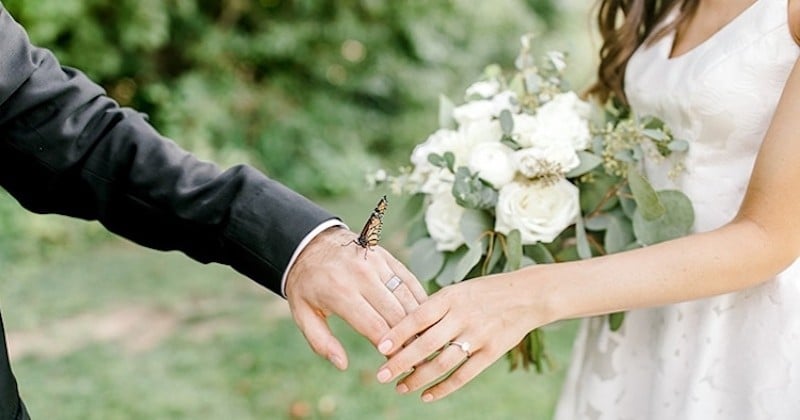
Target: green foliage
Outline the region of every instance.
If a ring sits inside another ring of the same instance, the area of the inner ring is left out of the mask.
[[[186,0],[5,0],[5,7],[26,27],[34,43],[51,49],[64,64],[82,69],[122,104],[148,113],[157,128],[193,152],[226,165],[244,161],[256,165],[274,177],[309,195],[336,194],[361,190],[366,169],[378,167],[381,159],[395,157],[418,141],[436,121],[431,121],[431,96],[459,88],[463,69],[479,69],[479,63],[508,60],[513,56],[516,37],[528,31],[547,32],[548,27],[537,13],[554,23],[562,11],[554,1],[509,0],[479,3],[462,1],[432,2],[385,2],[370,0],[333,1],[241,0],[214,1]]]

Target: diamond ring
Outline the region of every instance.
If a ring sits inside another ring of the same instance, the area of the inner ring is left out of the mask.
[[[403,282],[404,281],[395,274],[393,274],[390,279],[386,281],[385,286],[392,292],[394,292]]]
[[[470,343],[465,341],[461,342],[457,341],[451,341],[448,345],[453,345],[459,347],[460,350],[465,353],[468,358],[471,356],[471,347]]]

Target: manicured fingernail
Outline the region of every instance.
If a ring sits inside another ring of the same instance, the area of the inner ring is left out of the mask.
[[[379,344],[378,347],[379,352],[383,354],[388,354],[389,350],[391,350],[393,343],[389,340],[385,340]]]
[[[396,390],[399,393],[403,394],[408,392],[409,390],[408,386],[402,383],[397,385]]]
[[[341,370],[344,368],[342,359],[339,356],[335,355],[329,355],[328,359],[335,367]]]
[[[387,369],[381,369],[377,375],[377,380],[382,383],[384,383],[388,381],[391,377],[391,372]]]
[[[433,399],[434,398],[432,394],[426,393],[422,395],[422,401],[428,403],[426,402],[431,402]]]

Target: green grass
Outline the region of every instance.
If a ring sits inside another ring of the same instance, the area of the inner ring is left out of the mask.
[[[561,385],[576,324],[569,322],[548,328],[547,337],[557,370],[543,375],[522,371],[510,372],[502,359],[459,392],[435,404],[421,404],[418,394],[399,397],[390,386],[377,384],[373,376],[382,359],[372,346],[337,318],[331,324],[349,352],[351,365],[347,372],[339,372],[311,351],[288,315],[285,302],[224,266],[197,264],[180,254],[153,252],[115,239],[109,243],[72,254],[65,252],[39,263],[28,262],[4,267],[0,282],[0,304],[11,339],[24,332],[48,339],[44,349],[13,361],[23,397],[35,419],[240,419],[289,418],[330,419],[506,418],[549,419]],[[109,314],[125,312],[125,308],[137,308],[147,314],[122,337],[87,334]],[[347,222],[356,225],[363,215],[342,209],[363,208],[365,217],[374,201],[369,196],[361,202],[329,205],[336,211],[345,211]],[[148,338],[167,319],[167,333]],[[399,238],[388,236],[389,243],[399,243]]]

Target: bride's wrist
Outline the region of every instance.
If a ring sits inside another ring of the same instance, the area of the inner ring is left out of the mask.
[[[509,301],[518,303],[518,307],[522,308],[523,314],[522,319],[527,323],[530,330],[563,319],[562,313],[564,309],[557,294],[557,274],[547,265],[537,265],[508,274],[510,277],[509,281],[514,284],[508,296]]]

